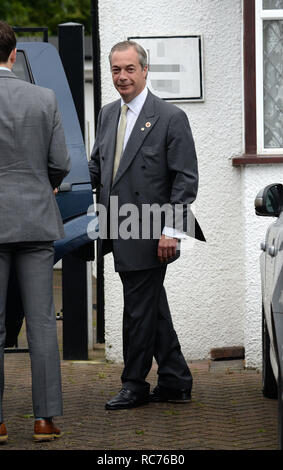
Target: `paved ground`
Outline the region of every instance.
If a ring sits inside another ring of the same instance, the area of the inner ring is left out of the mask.
[[[0,446],[0,450],[101,450],[116,451],[137,450],[277,450],[277,401],[264,398],[261,392],[261,374],[254,370],[245,370],[243,361],[206,361],[190,363],[194,381],[192,402],[185,405],[153,404],[130,410],[106,411],[103,404],[120,389],[120,377],[123,366],[106,363],[103,349],[97,345],[88,362],[62,361],[62,371],[64,410],[64,416],[56,419],[56,423],[65,434],[62,438],[50,443],[36,443],[32,441],[33,425],[29,355],[25,353],[5,355],[5,387],[4,404],[5,420],[10,438],[7,443]],[[56,312],[60,312],[60,301],[61,297],[60,280],[56,273],[54,282]],[[154,365],[148,379],[153,387],[156,383],[156,365]],[[24,326],[19,338],[19,347],[26,346]],[[58,338],[61,345],[61,332],[62,322],[58,321]]]
[[[5,419],[9,434],[8,442],[1,446],[1,450],[52,450],[118,450],[135,449],[152,450],[225,450],[262,449],[277,450],[277,402],[263,398],[261,391],[261,375],[253,370],[245,370],[239,367],[239,361],[210,364],[208,361],[190,364],[194,378],[194,386],[191,404],[186,405],[152,404],[131,410],[106,411],[103,404],[120,389],[121,365],[108,364],[97,359],[86,362],[76,362],[62,361],[63,392],[64,398],[64,416],[55,420],[64,432],[64,437],[51,443],[33,443],[31,438],[33,426],[29,358],[27,354],[7,354],[5,358],[6,382],[4,403]],[[156,366],[153,367],[148,380],[155,386]]]

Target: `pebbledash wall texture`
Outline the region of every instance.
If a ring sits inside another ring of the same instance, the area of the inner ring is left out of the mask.
[[[244,346],[246,353],[246,366],[256,367],[261,365],[261,302],[259,268],[259,245],[269,221],[257,218],[254,214],[253,203],[256,194],[261,187],[273,181],[277,168],[254,167],[236,168],[232,166],[231,157],[243,155],[243,107],[242,0],[236,0],[155,0],[135,1],[131,0],[104,0],[99,2],[100,20],[102,81],[102,99],[104,105],[119,97],[112,84],[108,60],[108,54],[113,44],[132,36],[161,36],[201,34],[203,42],[204,88],[204,102],[177,103],[188,115],[195,141],[199,165],[199,189],[195,211],[208,243],[182,241],[182,258],[168,267],[165,284],[174,323],[186,360],[210,358],[210,349],[227,346]],[[112,255],[105,257],[105,301],[106,347],[107,359],[118,362],[122,361],[122,320],[123,304],[122,287],[119,276],[115,273]]]

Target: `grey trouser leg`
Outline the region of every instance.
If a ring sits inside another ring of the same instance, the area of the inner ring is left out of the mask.
[[[6,333],[5,328],[5,317],[6,297],[7,293],[8,283],[10,268],[10,258],[9,254],[3,253],[0,250],[0,424],[3,420],[3,414],[2,403],[4,387],[4,350]]]
[[[165,387],[179,389],[192,389],[193,379],[189,368],[183,356],[177,335],[174,329],[165,289],[163,287],[161,291],[159,302],[157,327],[155,339],[154,352],[154,356],[158,365],[158,385]]]
[[[181,351],[177,335],[174,329],[163,283],[166,271],[166,267],[141,271],[123,272],[119,273],[123,284],[124,296],[123,337],[124,369],[121,377],[123,385],[130,390],[146,393],[149,389],[149,384],[145,380],[152,365],[152,358],[156,358],[158,365],[159,385],[166,387],[180,389],[192,389],[192,376]]]
[[[53,299],[53,270],[54,252],[53,243],[27,242],[23,243],[0,245],[0,317],[0,331],[3,331],[3,320],[5,309],[2,305],[2,294],[5,299],[8,281],[4,281],[5,292],[2,286],[2,276],[8,273],[11,261],[13,262],[20,288],[22,301],[26,320],[27,336],[31,361],[33,410],[35,416],[40,417],[58,416],[62,414],[62,401],[60,359],[58,347],[56,321]],[[1,348],[3,351],[3,341],[1,340]]]

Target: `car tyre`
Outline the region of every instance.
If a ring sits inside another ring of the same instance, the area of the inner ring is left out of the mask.
[[[268,331],[264,313],[264,308],[262,314],[262,391],[264,396],[268,398],[274,399],[278,399],[278,388],[271,364],[270,357],[270,337]]]

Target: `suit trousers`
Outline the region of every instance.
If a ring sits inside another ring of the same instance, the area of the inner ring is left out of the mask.
[[[31,362],[33,411],[35,417],[48,417],[62,415],[62,400],[61,381],[60,360],[57,337],[56,319],[53,298],[53,273],[54,251],[53,242],[22,242],[16,243],[0,244],[0,422],[3,421],[2,401],[4,386],[4,358],[5,334],[5,312],[9,274],[12,263],[15,270],[19,285],[26,322],[26,330]]]
[[[145,380],[151,368],[154,356],[158,365],[158,385],[165,387],[179,389],[192,389],[192,376],[189,368],[183,356],[178,338],[173,326],[171,315],[164,286],[163,286],[166,270],[166,265],[159,268],[137,271],[123,272],[119,273],[123,285],[124,299],[123,332],[123,344],[124,368],[121,378],[124,387],[139,393],[148,393],[150,385]]]

